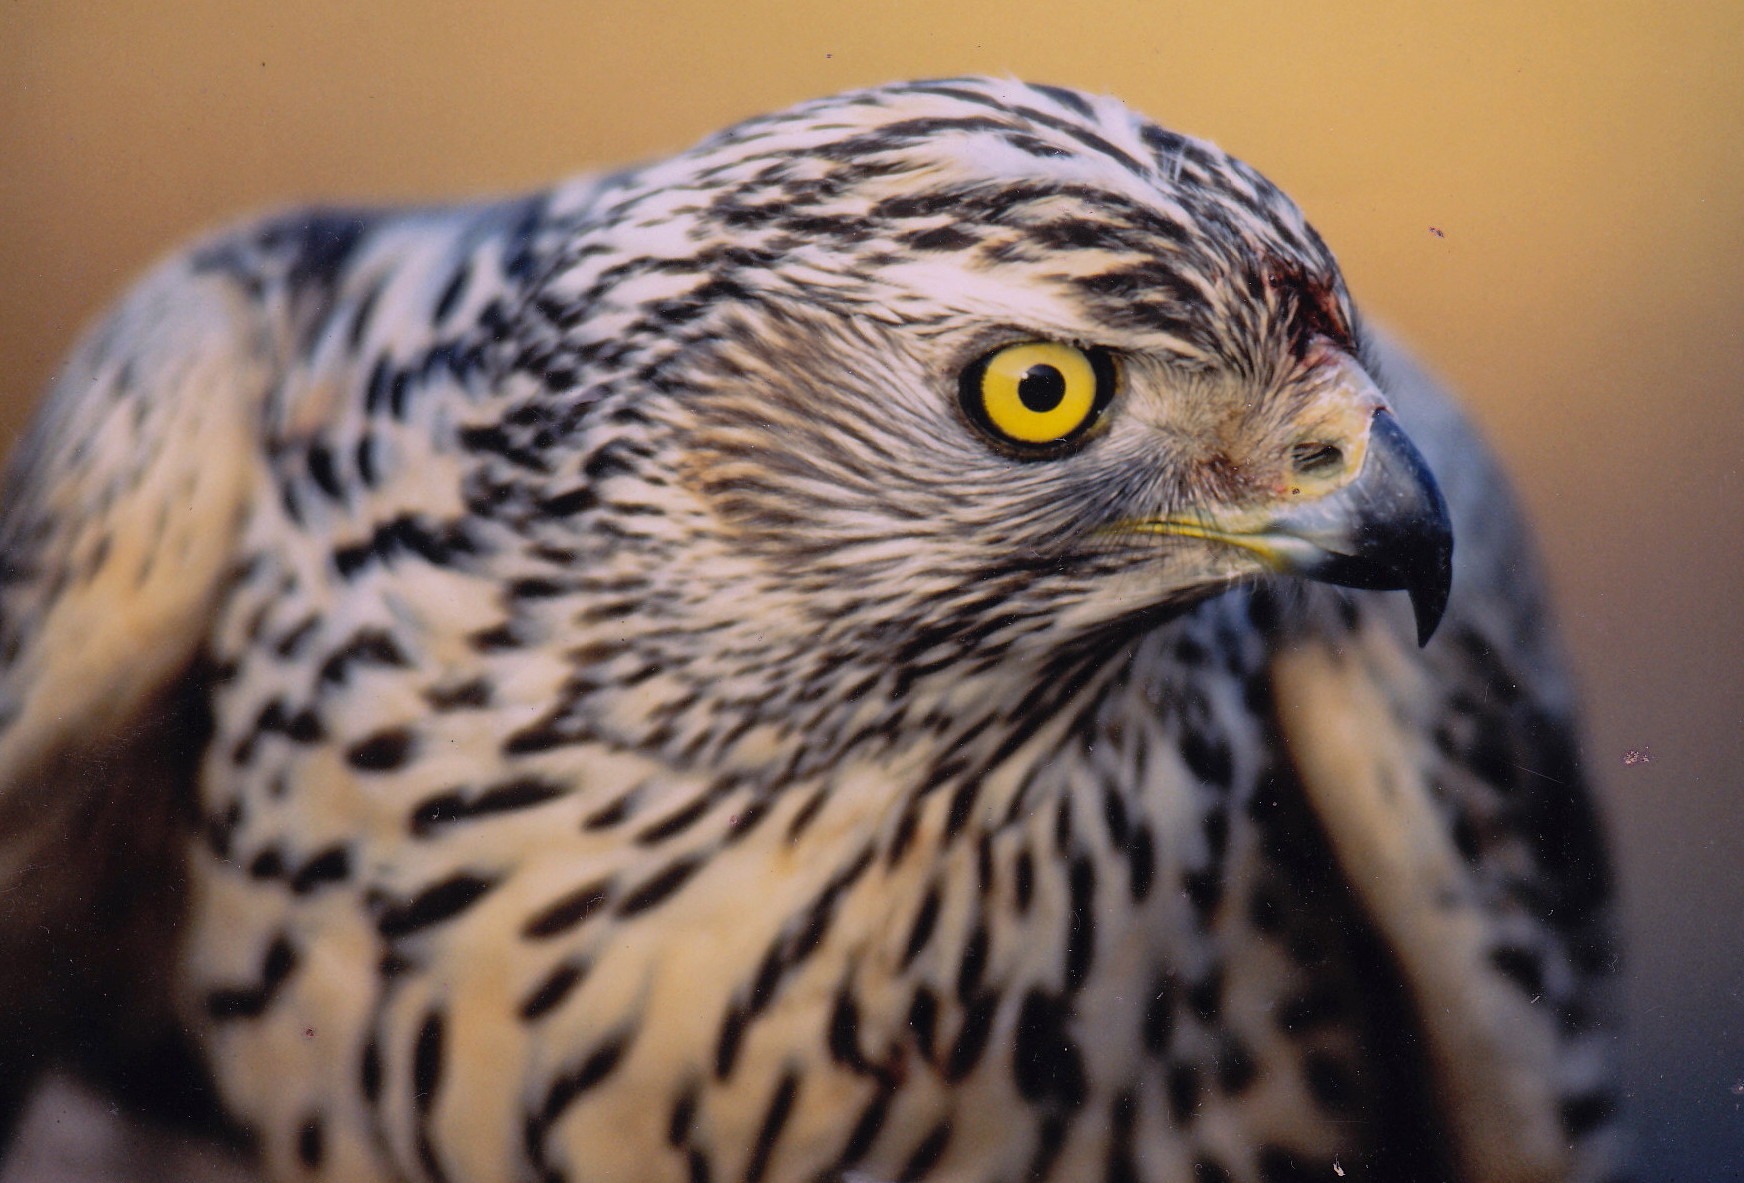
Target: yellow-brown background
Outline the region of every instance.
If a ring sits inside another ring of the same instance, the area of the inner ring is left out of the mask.
[[[1590,708],[1588,758],[1604,789],[1625,879],[1634,1028],[1630,1065],[1648,1178],[1714,1178],[1744,1162],[1744,693],[1738,584],[1744,577],[1744,402],[1744,120],[1744,5],[1418,5],[916,2],[581,5],[326,3],[8,4],[0,12],[0,444],[8,444],[76,330],[148,260],[199,228],[254,208],[305,199],[394,200],[516,189],[584,167],[665,153],[733,119],[841,88],[903,77],[994,71],[1115,93],[1166,123],[1213,139],[1259,166],[1301,202],[1343,260],[1358,298],[1462,390],[1510,463],[1541,532]],[[1625,765],[1624,752],[1646,747],[1652,763]]]

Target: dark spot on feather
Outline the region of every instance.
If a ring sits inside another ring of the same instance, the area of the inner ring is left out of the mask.
[[[827,791],[821,788],[809,797],[796,812],[787,829],[786,838],[789,843],[796,841],[817,817],[826,803],[828,796]]]
[[[857,1120],[837,1160],[837,1170],[841,1171],[861,1161],[870,1151],[886,1122],[893,1094],[889,1087],[881,1087],[870,1099]]]
[[[370,288],[357,303],[347,329],[346,338],[348,351],[355,353],[360,347],[368,328],[383,285],[379,283]],[[378,360],[378,366],[383,363]]]
[[[309,745],[324,742],[327,738],[327,729],[317,714],[309,708],[303,708],[286,720],[283,732],[287,739],[298,744]]]
[[[845,982],[838,991],[832,1009],[828,1037],[828,1046],[833,1059],[858,1074],[870,1074],[872,1070],[859,1044],[859,1007],[850,985]]]
[[[715,1073],[718,1079],[724,1081],[729,1078],[734,1068],[750,1016],[744,1006],[737,1002],[730,1003],[721,1023],[716,1042]]]
[[[414,745],[413,735],[406,728],[393,728],[377,732],[351,745],[346,752],[346,760],[352,767],[365,772],[390,772],[402,767],[410,758]]]
[[[1223,885],[1219,869],[1214,867],[1184,874],[1182,878],[1183,889],[1191,904],[1201,928],[1209,929],[1214,914],[1222,898]]]
[[[299,960],[295,949],[284,935],[280,934],[273,939],[264,955],[258,985],[244,988],[222,988],[214,990],[206,997],[207,1014],[215,1021],[256,1018],[264,1014],[286,981],[297,968]]]
[[[580,1096],[604,1082],[620,1063],[633,1038],[633,1031],[610,1036],[597,1045],[573,1070],[556,1078],[549,1087],[538,1115],[538,1123],[542,1130],[548,1130]]]
[[[305,1118],[298,1132],[296,1143],[298,1160],[305,1169],[316,1172],[321,1167],[324,1156],[324,1130],[322,1118],[318,1113]]]
[[[1139,1183],[1140,1179],[1133,1146],[1138,1104],[1134,1091],[1128,1087],[1114,1097],[1110,1106],[1110,1136],[1104,1174],[1105,1183]]]
[[[1530,949],[1515,945],[1504,945],[1493,949],[1488,956],[1492,965],[1527,995],[1537,997],[1544,992],[1543,962],[1539,954]]]
[[[567,517],[576,515],[591,509],[598,505],[598,498],[591,488],[584,485],[555,495],[540,502],[539,509],[548,516]]]
[[[977,923],[965,944],[956,981],[956,990],[959,1000],[966,1006],[978,994],[988,958],[990,941],[989,932],[984,923]]]
[[[349,877],[351,865],[349,848],[342,844],[335,844],[309,859],[290,879],[290,888],[295,895],[307,895],[323,885],[342,882]]]
[[[994,890],[995,868],[991,833],[983,832],[977,837],[977,883],[980,893],[984,896],[989,895]]]
[[[1058,802],[1055,813],[1054,838],[1055,849],[1062,856],[1069,854],[1073,843],[1073,823],[1070,798],[1062,796]]]
[[[1063,1113],[1049,1113],[1044,1116],[1036,1126],[1036,1144],[1023,1177],[1032,1183],[1040,1183],[1048,1178],[1057,1162],[1063,1149],[1070,1130],[1070,1119]]]
[[[409,660],[391,635],[382,629],[366,626],[353,633],[344,644],[330,654],[320,667],[318,677],[321,682],[331,684],[342,684],[346,682],[353,667],[370,666],[385,668],[407,668]]]
[[[423,692],[424,699],[434,710],[445,713],[465,709],[480,709],[491,705],[491,688],[489,682],[482,678],[447,686],[432,686]]]
[[[975,245],[980,241],[978,237],[955,226],[947,226],[916,232],[907,236],[902,240],[905,245],[914,250],[947,252],[965,249]]]
[[[1095,873],[1093,863],[1087,858],[1081,857],[1073,861],[1070,873],[1070,907],[1066,945],[1064,979],[1068,991],[1080,990],[1086,980],[1094,956],[1096,929],[1094,913],[1095,891]]]
[[[925,947],[932,935],[937,921],[942,902],[939,890],[936,884],[929,887],[911,923],[909,934],[899,965],[900,969],[906,970]]]
[[[414,836],[426,837],[456,823],[533,808],[563,796],[567,791],[565,786],[532,776],[526,776],[495,785],[474,796],[455,790],[425,800],[411,814],[407,825]]]
[[[1142,1030],[1144,1046],[1152,1055],[1160,1055],[1168,1050],[1173,1037],[1178,989],[1173,975],[1164,973],[1158,975],[1153,984],[1146,1005]]]
[[[674,1104],[669,1118],[667,1137],[668,1144],[675,1148],[681,1148],[688,1144],[699,1101],[697,1084],[692,1083],[682,1091]]]
[[[587,967],[584,963],[565,961],[559,963],[525,998],[519,1006],[519,1015],[524,1022],[533,1022],[560,1006],[585,978]]]
[[[942,1158],[948,1146],[952,1133],[952,1123],[947,1119],[934,1126],[915,1148],[899,1172],[896,1183],[918,1183],[929,1174]]]
[[[401,555],[415,556],[434,566],[452,566],[459,557],[476,553],[477,549],[461,520],[433,524],[408,513],[377,527],[368,539],[336,548],[332,556],[334,568],[342,578],[350,580],[374,563],[392,564]]]
[[[383,1074],[380,1047],[373,1035],[366,1043],[360,1056],[359,1067],[359,1078],[360,1088],[367,1102],[373,1105],[379,1100]]]
[[[1028,849],[1021,849],[1014,860],[1014,901],[1020,915],[1027,913],[1033,897],[1034,875],[1033,859]]]
[[[530,939],[542,940],[565,934],[598,911],[610,899],[610,879],[605,879],[588,883],[573,890],[529,918],[522,927],[522,935]]]
[[[887,866],[894,867],[899,863],[911,844],[917,830],[919,821],[918,810],[911,801],[899,817],[886,857]]]
[[[1223,974],[1221,968],[1213,968],[1204,977],[1189,988],[1186,995],[1189,1006],[1200,1019],[1208,1023],[1214,1022],[1220,1016],[1223,985]]]
[[[627,917],[652,909],[672,896],[704,865],[705,860],[700,857],[688,857],[676,861],[637,887],[627,892],[617,909],[618,916]]]
[[[484,654],[510,651],[523,647],[524,641],[516,630],[513,622],[506,621],[497,625],[475,631],[467,636],[468,644],[477,652]]]
[[[1119,847],[1125,846],[1129,833],[1129,821],[1125,802],[1114,786],[1110,784],[1103,787],[1103,806],[1104,822],[1112,846]]]
[[[1093,109],[1083,96],[1070,89],[1044,84],[1030,84],[1029,89],[1047,96],[1087,120],[1094,117]]]
[[[937,995],[925,985],[919,985],[914,990],[907,1018],[908,1025],[914,1036],[924,1058],[929,1060],[933,1058],[939,1011]]]
[[[306,461],[309,474],[316,485],[330,500],[343,505],[345,498],[345,491],[336,469],[332,452],[325,444],[317,442],[310,445],[307,450]]]
[[[988,1045],[1000,1000],[997,993],[986,993],[977,996],[966,1005],[957,1036],[946,1058],[942,1071],[947,1080],[954,1082],[964,1079],[979,1063]]]
[[[1088,1085],[1081,1054],[1066,1032],[1071,1010],[1061,998],[1033,989],[1023,999],[1016,1026],[1013,1051],[1013,1073],[1019,1092],[1028,1101],[1054,1100],[1068,1110],[1082,1105],[1088,1094]]]
[[[631,806],[637,795],[637,790],[632,790],[607,803],[583,819],[582,828],[587,831],[597,831],[611,828],[625,820],[630,814]]]
[[[1147,898],[1154,883],[1155,860],[1154,843],[1149,827],[1142,824],[1135,828],[1126,847],[1129,873],[1129,890],[1134,903],[1142,903]]]
[[[971,778],[961,783],[952,794],[943,836],[947,842],[955,838],[962,832],[968,821],[981,787],[979,779]]]
[[[1257,1068],[1251,1053],[1234,1033],[1226,1033],[1221,1040],[1217,1051],[1215,1064],[1219,1087],[1224,1094],[1233,1096],[1244,1092],[1257,1078]]]
[[[449,316],[460,301],[470,277],[470,265],[463,261],[444,287],[438,298],[433,311],[432,325],[438,326]]]
[[[426,1015],[414,1045],[412,1068],[412,1086],[414,1106],[419,1113],[428,1113],[433,1108],[436,1092],[440,1085],[443,1065],[445,1034],[445,1022],[440,1011],[432,1011]]]
[[[1166,1093],[1171,1114],[1176,1125],[1183,1128],[1191,1124],[1197,1116],[1203,1093],[1201,1074],[1197,1066],[1189,1062],[1178,1062],[1170,1066],[1166,1074]]]
[[[1191,772],[1202,782],[1220,789],[1229,789],[1233,776],[1233,760],[1230,748],[1225,740],[1208,736],[1199,729],[1189,727],[1180,739],[1180,751]]]
[[[453,875],[423,890],[404,903],[384,910],[377,920],[377,930],[384,939],[397,939],[453,919],[477,903],[497,885],[497,880],[461,872]]]
[[[248,873],[251,878],[258,880],[264,880],[282,877],[286,871],[282,852],[276,847],[267,847],[258,853],[249,864]]]
[[[789,1071],[778,1082],[769,1102],[745,1171],[744,1183],[760,1183],[767,1171],[776,1146],[790,1116],[799,1092],[800,1079],[797,1073]]]
[[[317,615],[311,613],[285,634],[281,638],[273,648],[278,657],[289,660],[299,656],[304,644],[319,626],[321,618]]]

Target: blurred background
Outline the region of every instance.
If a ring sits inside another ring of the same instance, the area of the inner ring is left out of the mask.
[[[8,3],[0,7],[0,447],[9,447],[75,333],[149,261],[200,229],[249,211],[298,201],[405,201],[515,191],[585,168],[665,154],[735,119],[844,88],[902,78],[989,71],[1116,94],[1166,125],[1213,139],[1265,172],[1298,200],[1341,259],[1360,303],[1458,388],[1509,464],[1540,533],[1588,707],[1586,757],[1603,791],[1625,891],[1631,1025],[1626,1083],[1640,1127],[1639,1174],[1646,1181],[1744,1179],[1744,595],[1744,361],[1744,4],[1429,5],[917,2],[489,4],[308,2]]]

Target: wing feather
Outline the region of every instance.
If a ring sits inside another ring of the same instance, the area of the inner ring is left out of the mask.
[[[1607,1080],[1609,981],[1616,962],[1609,925],[1610,878],[1590,795],[1579,768],[1569,688],[1523,527],[1494,463],[1452,406],[1408,359],[1383,344],[1379,363],[1402,419],[1425,450],[1450,500],[1457,542],[1454,592],[1442,630],[1419,652],[1400,606],[1366,596],[1353,633],[1329,610],[1283,646],[1272,667],[1279,722],[1287,748],[1341,870],[1397,965],[1417,1018],[1450,1144],[1468,1180],[1492,1183],[1597,1178],[1617,1152]]]
[[[109,996],[92,968],[100,962],[129,977],[127,993],[150,996],[159,970],[152,948],[175,918],[180,852],[173,820],[185,805],[201,740],[203,698],[183,692],[235,560],[237,538],[261,459],[256,424],[274,373],[277,343],[257,293],[194,252],[159,267],[79,347],[14,455],[0,519],[0,999],[0,1076],[24,1080],[23,1063],[59,1037],[54,1024],[69,1015],[77,1026],[102,1026],[106,1017],[90,1012]]]

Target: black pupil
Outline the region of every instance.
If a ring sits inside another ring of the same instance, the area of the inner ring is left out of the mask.
[[[1040,414],[1050,412],[1059,406],[1066,392],[1066,381],[1060,371],[1051,365],[1038,364],[1029,368],[1018,383],[1018,395],[1020,400],[1029,411]]]

